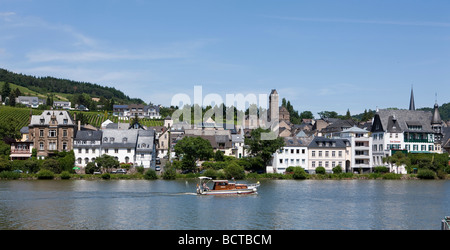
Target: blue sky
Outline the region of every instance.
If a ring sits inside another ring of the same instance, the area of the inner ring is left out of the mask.
[[[20,73],[38,76],[52,76],[114,87],[133,97],[157,104],[170,105],[171,98],[178,93],[193,95],[194,86],[202,85],[204,94],[215,93],[221,95],[242,93],[269,94],[275,87],[282,98],[288,99],[299,112],[309,110],[315,113],[328,109],[343,114],[349,109],[353,115],[369,109],[393,107],[408,108],[410,89],[414,86],[416,107],[433,107],[436,93],[439,105],[450,101],[450,1],[381,0],[303,1],[230,0],[214,1],[181,0],[177,1],[112,0],[79,1],[67,0],[0,0],[0,67]]]

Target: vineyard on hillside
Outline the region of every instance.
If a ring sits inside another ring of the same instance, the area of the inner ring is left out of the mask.
[[[27,108],[18,108],[6,106],[0,106],[0,120],[5,120],[11,118],[17,121],[16,129],[20,130],[21,128],[29,125],[30,115],[30,111],[32,115],[38,115],[42,114],[43,110],[39,110]],[[118,117],[112,116],[112,114],[97,112],[89,112],[73,111],[69,111],[69,112],[73,119],[81,120],[83,124],[89,124],[95,127],[100,128],[101,124],[108,119],[115,123],[120,122],[129,123],[128,119],[119,121]],[[156,126],[161,126],[164,124],[164,120],[145,119],[141,119],[140,122],[143,126],[151,127]]]
[[[30,111],[32,115],[38,115],[42,114],[43,110],[38,110],[27,108],[16,108],[8,106],[0,106],[0,120],[7,120],[11,118],[18,122],[15,126],[16,129],[19,130],[23,127],[28,126],[30,118]]]

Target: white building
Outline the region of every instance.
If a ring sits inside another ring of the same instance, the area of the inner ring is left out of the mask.
[[[343,172],[348,172],[352,171],[351,168],[350,161],[352,158],[351,151],[351,145],[349,139],[343,139],[319,137],[315,137],[308,147],[308,159],[309,161],[307,169],[309,173],[315,173],[316,168],[320,166],[325,168],[326,172],[332,173],[333,168],[337,166],[341,166]]]
[[[73,147],[75,158],[75,165],[78,167],[85,167],[90,162],[95,162],[96,158],[102,155],[101,143],[102,137],[102,131],[78,131],[74,139],[74,143]]]
[[[351,151],[350,163],[351,171],[358,171],[359,173],[363,173],[372,172],[373,165],[372,146],[372,138],[369,134],[369,131],[354,126],[354,127],[344,130],[340,133],[340,137],[344,139],[349,139],[351,147]]]
[[[285,173],[286,169],[291,166],[296,167],[301,167],[308,171],[308,146],[312,139],[305,138],[293,137],[284,137],[285,145],[282,149],[273,154],[273,160],[272,165],[274,173]]]

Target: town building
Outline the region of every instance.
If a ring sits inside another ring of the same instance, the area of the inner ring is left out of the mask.
[[[139,118],[157,119],[161,119],[160,111],[160,107],[155,105],[132,104],[131,104],[129,105],[114,105],[113,108],[113,115],[119,117],[119,119],[129,120],[137,116]]]
[[[101,156],[102,152],[101,144],[102,140],[102,131],[97,131],[81,130],[83,131],[78,131],[75,138],[73,147],[75,159],[75,165],[79,167],[85,167],[90,162],[95,162],[96,158]]]
[[[46,104],[46,100],[42,99],[37,98],[39,97],[29,96],[20,96],[16,98],[16,104],[22,104],[28,107],[34,108],[38,108],[40,104],[41,105],[45,105]]]
[[[343,172],[352,172],[351,162],[352,156],[351,144],[348,139],[336,138],[315,137],[312,141],[308,146],[308,168],[306,169],[310,173],[315,173],[316,168],[320,166],[325,168],[326,172],[331,173],[333,168],[337,166],[341,166]]]
[[[42,159],[59,152],[73,150],[73,142],[77,128],[74,122],[67,111],[57,110],[59,111],[46,110],[40,115],[32,115],[28,128],[29,130],[29,137],[37,151],[37,158]]]
[[[345,169],[348,171],[362,173],[368,173],[372,172],[373,167],[372,144],[372,137],[370,136],[370,132],[364,129],[355,126],[348,129],[343,130],[340,134],[340,138],[349,140],[351,146],[350,150],[351,150],[349,161],[350,159],[350,169]]]
[[[54,101],[53,103],[53,107],[56,109],[67,109],[67,110],[71,109],[71,102],[69,101]]]
[[[276,173],[284,173],[288,167],[301,167],[307,171],[310,171],[308,159],[308,147],[313,137],[306,138],[294,137],[283,137],[285,146],[273,154],[272,166],[273,170],[272,171]]]

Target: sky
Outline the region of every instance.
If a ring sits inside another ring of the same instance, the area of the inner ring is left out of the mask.
[[[408,108],[411,88],[414,88],[416,108],[432,107],[437,99],[439,105],[450,102],[450,0],[379,0],[375,1],[363,0],[316,0],[312,1],[294,0],[207,0],[94,0],[0,0],[0,67],[18,73],[36,76],[48,76],[93,83],[118,89],[133,98],[140,98],[146,102],[169,106],[174,95],[181,93],[194,97],[194,86],[202,86],[202,95],[217,94],[225,100],[226,94],[268,94],[275,88],[281,98],[287,98],[298,112],[311,111],[318,117],[317,112],[326,110],[345,114],[348,108],[352,114],[362,113],[365,109]]]

